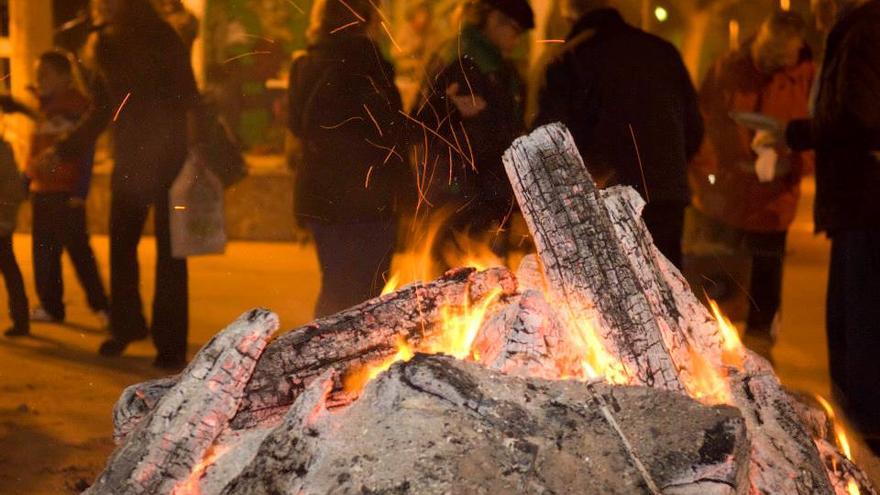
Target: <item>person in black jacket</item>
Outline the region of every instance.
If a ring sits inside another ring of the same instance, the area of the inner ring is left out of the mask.
[[[787,143],[794,150],[814,149],[816,153],[816,194],[814,212],[817,231],[826,233],[831,238],[831,259],[827,296],[827,327],[831,382],[835,397],[875,451],[880,453],[880,365],[876,362],[880,348],[880,105],[880,0],[871,0],[841,18],[829,32],[812,119],[791,121],[786,130]]]
[[[418,101],[412,111],[413,119],[419,122],[418,141],[428,143],[418,151],[423,196],[430,205],[451,215],[439,235],[436,255],[454,245],[456,235],[466,234],[477,237],[500,232],[514,207],[513,193],[502,162],[502,154],[525,129],[523,111],[524,84],[510,59],[523,34],[534,27],[534,16],[527,0],[466,0],[460,7],[461,29],[430,59]],[[492,247],[497,254],[504,254],[506,243],[503,236],[493,236]]]
[[[329,315],[377,295],[382,287],[382,276],[389,268],[396,237],[396,207],[401,194],[408,189],[405,142],[406,126],[400,95],[394,84],[394,68],[383,56],[372,36],[379,22],[378,14],[368,0],[318,0],[313,6],[308,36],[310,44],[307,49],[295,55],[290,72],[289,99],[289,129],[298,142],[299,151],[294,159],[296,217],[311,232],[314,238],[322,274],[322,286],[315,310],[315,317]]]
[[[686,162],[698,151],[703,135],[703,126],[693,85],[679,53],[672,44],[627,24],[619,13],[601,0],[567,0],[563,10],[575,23],[560,54],[549,64],[539,99],[539,111],[534,126],[560,121],[568,126],[589,171],[600,187],[622,184],[634,187],[648,201],[643,217],[659,249],[677,266],[681,266],[681,241],[685,209],[690,199],[686,174]]]
[[[113,132],[113,174],[111,178],[110,234],[111,294],[110,328],[112,337],[101,344],[99,353],[106,356],[119,356],[132,341],[144,339],[150,332],[157,350],[156,367],[176,370],[186,364],[188,321],[188,280],[186,260],[173,258],[171,253],[169,191],[189,154],[201,157],[201,102],[186,47],[174,30],[161,19],[148,0],[92,0],[92,18],[95,25],[90,41],[93,107],[68,135],[61,138],[45,156],[46,161],[73,160],[91,150],[99,134],[109,126]],[[148,329],[142,306],[137,249],[150,208],[153,207],[157,249],[156,282],[151,325]]]

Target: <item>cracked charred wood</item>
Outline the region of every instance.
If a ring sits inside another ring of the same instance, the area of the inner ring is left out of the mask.
[[[739,375],[732,377],[731,388],[734,406],[738,407],[746,421],[751,438],[750,480],[756,493],[770,495],[783,493],[790,494],[834,494],[827,473],[815,444],[801,420],[791,398],[772,373]]]
[[[560,311],[569,324],[581,324],[584,320],[597,331],[608,351],[620,360],[629,383],[680,391],[684,390],[677,366],[664,340],[662,329],[627,251],[634,244],[620,239],[602,196],[586,169],[568,130],[562,124],[551,124],[515,141],[504,155],[504,163],[518,201],[538,249],[552,302],[561,306]]]
[[[368,384],[359,399],[347,408],[330,413],[322,404],[327,385],[316,381],[303,393],[239,475],[225,486],[224,495],[356,493],[570,493],[574,487],[583,494],[650,494],[646,474],[661,493],[680,495],[747,494],[748,439],[740,412],[729,406],[705,406],[679,393],[642,387],[614,386],[596,382],[588,388],[581,382],[509,377],[478,365],[441,356],[417,355],[412,361],[397,364]],[[615,408],[619,429],[613,428],[595,405],[595,395]],[[202,487],[212,484],[213,471],[207,471]],[[632,451],[626,448],[619,432],[625,434]],[[635,466],[634,454],[644,466],[645,472]],[[219,459],[218,463],[235,463],[235,459]]]
[[[528,289],[520,295],[514,296],[496,313],[485,320],[474,343],[474,348],[479,350],[479,363],[490,369],[514,376],[553,379],[569,376],[579,376],[583,356],[576,352],[577,346],[571,345],[569,333],[555,311],[546,301],[540,292]]]
[[[397,351],[397,339],[402,336],[415,348],[426,338],[430,338],[440,321],[440,307],[478,303],[495,289],[500,289],[502,295],[513,295],[517,290],[516,278],[505,268],[495,268],[479,272],[471,268],[451,270],[435,281],[428,283],[415,283],[332,316],[317,320],[301,328],[283,335],[271,343],[262,357],[252,379],[247,385],[241,409],[233,422],[233,427],[240,428],[254,424],[267,417],[279,417],[315,376],[328,369],[334,369],[340,377],[354,369],[392,356]]]
[[[379,361],[396,353],[397,337],[402,336],[415,345],[431,335],[439,321],[439,309],[445,305],[454,307],[479,302],[496,288],[504,295],[513,295],[517,290],[516,278],[507,270],[501,267],[478,272],[470,267],[451,271],[433,282],[411,284],[392,293],[368,301],[332,316],[320,319],[282,335],[271,342],[261,357],[245,391],[241,406],[233,422],[235,429],[253,426],[263,420],[280,418],[296,397],[314,377],[330,367],[340,375],[369,363]],[[121,438],[141,420],[174,383],[175,378],[150,381],[129,387],[118,401],[114,412],[115,436]]]
[[[151,411],[129,432],[122,445],[115,450],[96,482],[85,493],[93,495],[120,495],[154,493],[171,493],[177,484],[189,477],[193,469],[203,458],[221,432],[226,428],[238,409],[245,386],[270,337],[278,328],[278,319],[275,314],[264,310],[253,310],[240,318],[208,342]]]
[[[690,350],[695,349],[714,366],[722,366],[721,338],[716,320],[696,297],[681,273],[655,246],[650,233],[641,217],[645,202],[633,188],[617,186],[602,191],[604,202],[612,220],[612,224],[643,290],[651,306],[655,316],[665,327],[662,333],[666,340],[666,348],[670,350],[675,362],[681,364],[690,361]]]

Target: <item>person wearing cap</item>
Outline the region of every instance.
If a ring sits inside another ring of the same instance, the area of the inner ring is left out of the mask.
[[[504,255],[507,241],[500,233],[514,206],[515,200],[502,163],[502,154],[525,129],[523,112],[524,84],[511,59],[526,31],[534,27],[534,14],[526,0],[469,0],[460,6],[459,30],[430,60],[417,102],[412,111],[412,118],[420,123],[419,140],[428,144],[418,149],[423,196],[432,207],[450,214],[437,242],[438,252],[456,246],[455,237],[463,234],[489,241],[496,254]]]
[[[564,0],[563,13],[574,25],[560,53],[548,66],[539,96],[539,107],[534,126],[560,121],[568,126],[589,171],[600,186],[625,185],[635,188],[647,202],[643,217],[655,243],[663,254],[677,266],[681,266],[681,243],[685,209],[690,200],[686,171],[687,162],[699,149],[703,135],[703,127],[694,87],[677,49],[667,41],[627,24],[618,11],[610,7],[608,0]]]

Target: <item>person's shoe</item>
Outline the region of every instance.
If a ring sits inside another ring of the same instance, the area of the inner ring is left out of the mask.
[[[129,342],[112,338],[111,338],[104,341],[100,346],[98,351],[101,356],[110,357],[116,357],[122,354],[128,346]]]
[[[99,310],[94,313],[99,322],[100,329],[104,330],[108,330],[110,327],[110,316],[108,310]]]
[[[13,326],[5,331],[4,334],[7,337],[20,337],[29,336],[30,334],[29,328],[25,326]]]
[[[39,307],[33,310],[30,315],[30,321],[34,322],[47,323],[58,323],[63,321],[65,319],[62,317],[58,317],[52,314],[43,308]]]
[[[167,371],[173,371],[177,372],[186,367],[187,363],[186,358],[157,355],[153,363],[154,367]]]

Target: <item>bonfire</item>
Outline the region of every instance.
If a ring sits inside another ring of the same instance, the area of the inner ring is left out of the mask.
[[[555,123],[517,140],[505,155],[505,166],[538,252],[524,258],[515,272],[503,267],[453,269],[434,280],[389,287],[380,297],[277,336],[278,318],[267,310],[251,310],[206,344],[181,374],[126,388],[114,410],[116,450],[88,493],[99,494],[549,493],[630,494],[874,494],[872,485],[851,459],[843,437],[824,410],[796,400],[782,386],[768,363],[742,346],[736,330],[714,305],[707,309],[692,292],[680,272],[659,253],[640,217],[644,201],[630,188],[596,189],[565,127]]]

